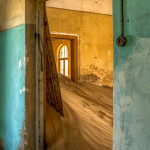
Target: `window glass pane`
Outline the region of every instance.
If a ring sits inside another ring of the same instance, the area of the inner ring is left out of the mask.
[[[65,60],[65,76],[68,76],[68,60]]]
[[[63,74],[64,67],[63,60],[60,60],[60,73]]]
[[[60,50],[59,54],[60,58],[68,58],[68,51],[66,46],[63,46]]]
[[[68,51],[66,45],[65,48],[65,58],[68,58]]]
[[[63,45],[62,50],[62,58],[66,57],[65,56],[65,49]]]
[[[65,50],[64,45],[60,50],[60,58],[64,58],[65,56]]]
[[[68,58],[68,51],[65,51],[65,58]]]

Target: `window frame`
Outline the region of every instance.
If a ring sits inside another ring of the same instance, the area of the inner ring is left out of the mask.
[[[63,61],[63,75],[68,77],[68,75],[65,75],[66,71],[64,70],[66,70],[65,65],[65,60],[68,60],[68,55],[66,58],[65,55],[65,48],[64,51],[64,57],[61,58],[60,56],[60,52],[64,46],[65,47],[66,47],[67,52],[68,54],[68,50],[67,46],[66,45],[62,45],[59,50],[58,59],[59,66],[58,70],[60,74],[62,74],[60,70],[61,69],[60,62],[62,59]],[[68,71],[69,73],[69,69],[68,67]]]

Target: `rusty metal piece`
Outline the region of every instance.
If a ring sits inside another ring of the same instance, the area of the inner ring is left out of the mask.
[[[126,42],[126,38],[125,37],[121,35],[121,36],[118,37],[116,41],[117,45],[121,47],[125,46]]]
[[[124,33],[123,28],[124,30],[123,17],[123,0],[120,0],[120,20],[121,28],[120,26],[121,31],[121,35],[117,37],[117,38],[116,42],[118,46],[122,47],[125,46],[125,45],[127,41],[125,37],[124,38]]]

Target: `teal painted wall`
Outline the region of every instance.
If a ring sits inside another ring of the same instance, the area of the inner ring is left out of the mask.
[[[3,148],[6,150],[15,150],[20,147],[23,143],[24,128],[25,114],[25,25],[22,25],[2,32],[0,32],[0,138],[3,142]]]
[[[125,47],[121,48],[116,45],[116,39],[120,34],[120,0],[113,0],[113,18],[114,40],[114,94],[114,111],[113,148],[115,150],[150,150],[150,0],[124,0],[124,31],[127,38],[127,44]]]

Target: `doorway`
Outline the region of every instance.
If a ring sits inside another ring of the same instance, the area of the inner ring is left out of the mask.
[[[54,54],[57,70],[57,72],[66,76],[67,77],[71,78],[71,41],[69,40],[62,39],[58,39],[52,38],[52,43]]]
[[[74,82],[78,82],[78,72],[79,74],[78,65],[79,58],[78,49],[78,43],[79,39],[78,35],[71,35],[56,33],[51,33],[52,44],[57,68],[57,72],[64,75],[68,77]]]
[[[63,106],[64,118],[63,118],[55,111],[51,109],[49,105],[47,105],[46,132],[47,149],[51,149],[74,150],[78,149],[97,150],[102,149],[108,150],[112,149],[113,113],[113,47],[112,24],[112,15],[97,13],[82,11],[84,10],[78,11],[58,8],[48,7],[47,12],[52,43],[54,53],[55,57],[55,61],[59,75],[59,82]],[[71,60],[69,64],[69,59]]]
[[[68,77],[71,75],[68,73],[70,69],[68,66],[68,63],[71,64],[68,62],[68,58],[69,60],[70,58],[68,55],[68,49],[66,45],[62,45],[60,49],[58,49],[58,70],[57,68],[58,72],[59,73],[60,73]]]

